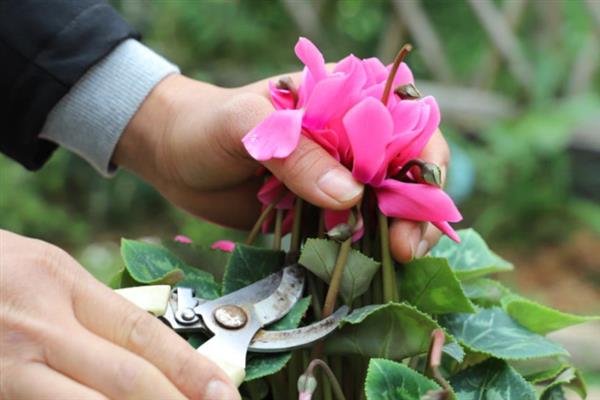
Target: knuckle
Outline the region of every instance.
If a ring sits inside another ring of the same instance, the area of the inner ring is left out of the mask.
[[[138,362],[127,360],[122,360],[116,364],[115,379],[115,389],[120,398],[136,397],[131,395],[139,393],[144,386],[143,376],[149,372],[147,367]]]
[[[321,162],[322,158],[321,155],[321,151],[317,146],[307,145],[303,145],[296,148],[288,158],[284,160],[281,179],[288,184],[299,181],[309,173],[313,169],[323,168],[324,167]]]
[[[149,348],[149,347],[155,339],[156,331],[154,324],[155,320],[150,314],[137,310],[134,311],[127,314],[123,326],[123,332],[125,336],[122,341],[123,345],[128,348],[137,349]]]
[[[243,93],[234,96],[224,104],[221,110],[221,114],[222,122],[228,126],[231,132],[239,139],[254,127],[273,111],[271,103],[263,96],[253,93]]]

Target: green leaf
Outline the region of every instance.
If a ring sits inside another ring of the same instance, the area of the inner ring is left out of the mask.
[[[276,251],[237,243],[235,248],[230,257],[226,267],[223,279],[223,295],[227,294],[247,286],[265,277],[282,269],[284,261],[284,252]]]
[[[553,379],[563,371],[571,366],[565,357],[561,356],[554,356],[548,357],[524,360],[511,360],[510,365],[521,375],[527,380],[532,383],[537,383]]]
[[[442,351],[453,359],[459,363],[462,363],[464,359],[465,355],[464,349],[463,349],[461,345],[455,342],[451,342],[444,345]]]
[[[440,316],[439,323],[443,326],[464,345],[475,351],[488,354],[501,359],[524,359],[557,355],[561,354],[568,355],[567,351],[559,345],[550,341],[542,336],[529,331],[511,319],[502,309],[496,307],[487,309],[480,309],[476,314],[448,314]]]
[[[210,300],[215,299],[221,295],[221,287],[210,273],[184,264],[182,268],[185,274],[185,278],[179,282],[178,282],[176,286],[193,288],[196,296],[203,299]]]
[[[226,265],[232,253],[212,249],[207,246],[199,245],[195,243],[190,244],[177,242],[172,240],[163,240],[162,245],[182,260],[188,265],[193,266],[202,270],[210,273],[219,281],[221,281],[224,273]]]
[[[249,381],[273,374],[277,372],[283,368],[291,358],[291,352],[268,354],[254,355],[249,358],[247,364],[245,381]],[[296,328],[306,312],[310,304],[311,300],[310,296],[302,299],[297,303],[293,307],[284,318],[268,326],[267,330],[283,330]]]
[[[475,312],[474,307],[463,291],[459,282],[446,259],[431,257],[421,257],[410,262],[397,270],[400,294],[405,301],[415,306],[422,311],[431,314],[441,314],[455,312]]]
[[[449,380],[459,400],[478,400],[482,399],[499,400],[536,400],[536,394],[533,387],[511,367],[506,362],[495,359],[489,359],[489,360],[460,372]]]
[[[388,303],[381,305],[371,305],[357,309],[343,319],[340,328],[326,341],[326,352],[333,354],[358,354],[371,357],[380,357],[398,360],[426,352],[429,345],[431,332],[440,327],[431,317],[412,306],[405,303]]]
[[[439,385],[403,364],[384,359],[375,358],[370,360],[365,383],[365,392],[368,400],[418,400],[430,390],[440,389]]]
[[[487,245],[477,232],[472,229],[465,229],[457,232],[461,239],[460,244],[454,242],[446,236],[442,237],[438,243],[431,251],[431,256],[436,257],[447,258],[450,265],[454,270],[458,278],[464,280],[483,276],[491,273],[509,271],[513,269],[513,265],[501,258],[489,249]]]
[[[549,400],[557,398],[556,388],[568,387],[574,391],[584,400],[587,396],[587,389],[584,381],[580,373],[577,369],[570,367],[561,372],[554,380],[543,389],[540,395],[540,400]]]
[[[531,331],[541,334],[546,334],[570,326],[591,321],[600,320],[599,316],[580,316],[559,311],[546,306],[524,298],[518,295],[513,294],[503,297],[501,303],[506,312],[516,321]]]
[[[540,400],[566,400],[566,398],[563,390],[561,385],[557,385],[552,387],[545,392],[544,393],[544,397],[540,397]]]
[[[485,307],[500,306],[502,297],[510,291],[500,283],[494,280],[486,278],[476,279],[462,282],[462,288],[469,299],[478,305]]]
[[[173,284],[184,278],[183,267],[184,263],[165,249],[159,246],[135,240],[122,239],[121,244],[121,252],[127,271],[132,279],[139,283],[146,284]]]
[[[366,292],[374,275],[380,266],[380,263],[375,261],[356,250],[351,250],[349,254],[340,289],[340,294],[346,304],[350,304],[355,298]],[[308,239],[303,248],[298,262],[326,282],[329,284],[340,246],[336,241],[321,239]]]

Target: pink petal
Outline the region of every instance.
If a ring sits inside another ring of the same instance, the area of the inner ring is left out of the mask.
[[[215,242],[211,245],[211,249],[216,250],[220,250],[226,252],[232,252],[235,248],[235,243],[229,240],[220,240]]]
[[[444,221],[440,222],[433,222],[433,224],[445,234],[453,240],[458,243],[462,242],[461,241],[460,237],[458,235],[450,225],[450,224]]]
[[[304,131],[305,136],[317,143],[323,148],[331,155],[338,160],[340,160],[338,150],[339,139],[337,134],[334,130],[330,129],[321,129],[323,130],[309,131]]]
[[[440,110],[435,98],[428,96],[420,101],[428,107],[424,107],[423,114],[425,117],[425,110],[427,110],[427,114],[425,118],[425,122],[422,126],[419,133],[411,143],[408,152],[409,159],[414,158],[420,155],[432,136],[439,126],[441,118]]]
[[[279,110],[274,112],[243,137],[242,141],[249,154],[255,159],[261,161],[268,160],[272,158],[285,158],[296,148],[300,137],[303,111],[301,110]]]
[[[286,189],[283,183],[279,181],[276,177],[272,176],[266,179],[266,181],[260,189],[257,195],[258,198],[263,205],[269,205],[274,203],[279,200],[279,201],[275,208],[282,209],[292,209],[295,197],[294,193]],[[283,199],[280,198],[285,190],[288,193],[284,195]]]
[[[351,145],[354,158],[353,173],[356,179],[364,183],[369,183],[381,168],[385,155],[385,149],[391,137],[393,128],[393,122],[388,110],[380,101],[373,98],[366,98],[351,109],[344,117],[343,122],[345,128]]]
[[[324,217],[325,227],[327,231],[331,230],[336,226],[343,223],[347,223],[350,215],[351,210],[332,210],[324,209]]]
[[[414,78],[412,72],[406,63],[402,62],[400,65],[394,78],[392,86],[392,90],[398,86],[405,85],[410,83],[414,83]],[[388,73],[391,70],[392,64],[387,66]]]
[[[270,81],[268,82],[269,90],[272,102],[276,110],[289,109],[295,109],[294,98],[289,90],[279,89],[276,86],[274,82]]]
[[[304,128],[311,130],[322,129],[326,125],[327,121],[337,114],[341,114],[343,105],[344,105],[340,100],[344,96],[348,77],[339,74],[320,81],[315,86],[305,106],[305,113],[302,124]]]
[[[192,239],[184,235],[176,235],[173,239],[173,241],[180,243],[187,244],[191,244],[193,243]]]
[[[302,108],[306,103],[312,92],[315,85],[315,81],[307,67],[304,67],[301,82],[298,89],[298,102],[295,108]]]
[[[423,104],[419,101],[409,100],[404,100],[396,103],[391,112],[394,123],[394,136],[399,135],[413,131],[419,121]]]
[[[364,59],[363,64],[365,71],[367,75],[367,80],[366,85],[372,85],[383,82],[387,79],[388,74],[388,70],[378,58],[373,57],[373,58]]]
[[[309,40],[303,37],[300,37],[295,47],[295,52],[297,56],[307,67],[315,81],[318,82],[327,76],[327,70],[326,72],[324,57],[315,45]]]
[[[376,193],[380,210],[387,216],[392,217],[416,221],[447,222],[457,222],[462,220],[462,216],[454,204],[451,198],[441,189],[430,185],[410,183],[403,182],[391,179],[386,179],[380,186],[375,188]]]

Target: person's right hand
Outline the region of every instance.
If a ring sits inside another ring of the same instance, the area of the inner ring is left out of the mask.
[[[0,230],[0,398],[5,400],[16,399],[195,399],[218,400],[240,399],[239,394],[222,370],[198,353],[182,339],[157,319],[122,298],[96,280],[65,252],[47,243]]]

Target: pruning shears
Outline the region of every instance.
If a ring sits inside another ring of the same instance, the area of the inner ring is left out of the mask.
[[[287,351],[306,346],[323,338],[336,329],[340,321],[350,310],[344,305],[329,317],[310,325],[294,329],[277,331],[263,330],[264,327],[284,317],[301,298],[304,285],[304,269],[295,263],[248,286],[213,300],[206,300],[195,296],[194,292],[191,288],[160,285],[128,288],[115,291],[130,301],[160,318],[177,332],[201,332],[213,336],[198,348],[198,352],[209,358],[223,369],[238,386],[243,382],[245,376],[246,356],[247,352],[271,353]]]

